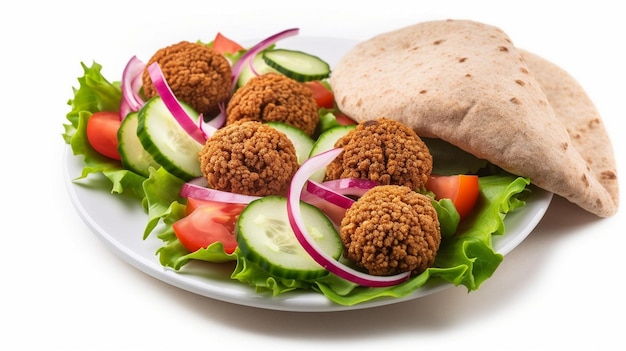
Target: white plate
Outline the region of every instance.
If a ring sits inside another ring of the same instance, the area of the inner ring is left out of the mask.
[[[83,166],[82,157],[75,157],[68,146],[64,160],[66,185],[73,203],[81,217],[99,238],[124,260],[141,271],[174,286],[206,297],[237,304],[274,310],[319,312],[369,308],[401,302],[422,297],[452,286],[451,284],[428,284],[406,298],[380,299],[351,306],[344,306],[333,303],[321,294],[313,292],[294,292],[275,297],[256,293],[252,287],[229,278],[234,266],[230,264],[217,265],[200,262],[190,262],[177,272],[161,266],[155,253],[162,243],[154,234],[144,241],[142,235],[147,222],[147,216],[137,201],[110,194],[110,181],[97,175],[90,175],[87,179],[76,182],[72,181],[81,174]],[[536,226],[545,213],[552,199],[553,194],[532,186],[533,192],[525,207],[519,211],[509,214],[505,219],[506,235],[494,237],[493,244],[498,253],[507,254],[524,240]],[[294,37],[281,40],[280,47],[302,50],[318,55],[332,65],[354,45],[354,40],[331,38]]]

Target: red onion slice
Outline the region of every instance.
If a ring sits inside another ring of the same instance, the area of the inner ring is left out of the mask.
[[[342,178],[338,179],[325,181],[321,184],[330,190],[343,195],[351,195],[360,197],[368,190],[380,184],[379,183],[368,179],[354,178]]]
[[[407,272],[391,276],[375,276],[358,271],[339,262],[323,251],[310,235],[305,225],[301,215],[300,204],[300,199],[301,193],[310,176],[322,168],[328,165],[343,150],[340,148],[335,148],[312,157],[303,163],[294,176],[288,191],[288,204],[287,208],[290,224],[298,241],[311,257],[319,264],[330,272],[342,278],[359,285],[370,287],[384,287],[396,285],[405,281],[410,277],[410,272]]]
[[[232,69],[232,90],[235,90],[236,85],[240,75],[245,65],[251,65],[254,58],[257,54],[272,45],[279,40],[288,37],[295,35],[299,33],[299,28],[291,28],[293,29],[288,29],[275,34],[263,40],[252,47],[242,55],[242,56],[235,64]]]
[[[148,68],[148,72],[151,78],[156,91],[170,112],[182,128],[195,140],[200,144],[204,144],[208,138],[206,136],[202,131],[194,122],[190,116],[189,116],[175,96],[168,84],[166,83],[165,78],[157,62],[153,62]]]
[[[138,111],[145,103],[140,97],[138,92],[141,87],[141,74],[145,68],[145,64],[135,56],[132,56],[123,70],[121,83],[122,97],[121,114],[122,118],[131,112]]]
[[[344,209],[348,209],[354,202],[352,199],[342,194],[336,192],[322,184],[316,182],[309,179],[306,184],[306,191],[311,194],[320,197],[320,198]]]
[[[186,198],[190,197],[195,199],[217,201],[227,203],[235,203],[246,204],[259,198],[258,196],[253,196],[222,191],[206,187],[206,180],[200,177],[188,182],[184,183],[180,191],[180,196]]]

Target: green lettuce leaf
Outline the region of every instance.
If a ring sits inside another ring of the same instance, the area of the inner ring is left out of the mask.
[[[459,227],[456,235],[443,239],[434,267],[402,284],[386,288],[371,288],[358,286],[333,275],[329,275],[316,281],[317,287],[321,292],[334,302],[344,305],[353,305],[377,298],[397,298],[407,296],[425,285],[443,281],[457,285],[463,285],[470,291],[478,289],[481,284],[492,275],[502,261],[503,256],[495,251],[492,245],[492,235],[504,234],[504,217],[511,211],[521,208],[525,203],[521,198],[527,190],[526,186],[530,183],[528,179],[506,174],[499,174],[480,178],[481,195],[478,209],[473,214],[472,218],[464,221]]]
[[[65,116],[70,123],[65,125],[65,132],[63,136],[66,142],[69,143],[77,128],[79,121],[80,115],[84,113],[92,113],[100,111],[118,111],[119,109],[122,95],[119,82],[110,82],[101,73],[102,66],[94,61],[90,67],[81,62],[81,65],[84,71],[84,75],[78,78],[79,88],[73,88],[74,96],[67,102],[71,107],[71,111]]]
[[[172,223],[185,217],[185,209],[184,200],[171,194],[177,194],[182,184],[179,179],[161,168],[152,172],[144,184],[149,218],[144,234],[144,239],[148,237],[150,233],[157,232],[157,237],[165,243],[157,251],[160,263],[175,270],[180,270],[192,260],[221,263],[236,261],[236,266],[232,273],[231,278],[253,286],[257,292],[262,293],[268,292],[274,296],[298,289],[310,289],[313,283],[291,279],[284,279],[273,277],[257,265],[247,260],[238,248],[231,254],[226,253],[221,243],[215,243],[205,248],[190,253],[177,238],[172,228]]]
[[[246,259],[239,249],[236,249],[234,253],[237,258],[237,265],[230,277],[244,283],[246,283],[254,287],[257,293],[270,293],[274,296],[299,289],[311,289],[314,283],[306,281],[293,279],[285,279],[271,276],[262,268]]]
[[[165,235],[158,235],[162,240],[167,241],[167,244],[158,249],[157,252],[161,264],[165,267],[169,267],[175,270],[179,270],[191,260],[206,261],[206,262],[219,263],[231,262],[237,259],[237,253],[229,254],[225,252],[222,244],[218,242],[211,245],[204,249],[201,249],[190,253],[175,236],[173,232],[163,232],[168,236],[166,239]],[[174,238],[171,237],[173,234]]]
[[[185,200],[179,194],[184,181],[166,171],[163,167],[156,169],[151,168],[149,177],[143,183],[143,187],[146,197],[145,196],[144,207],[148,214],[148,221],[145,228],[143,238],[147,238],[160,223],[166,226],[160,235],[168,241],[171,236],[164,235],[171,229],[171,224],[185,215]]]
[[[437,213],[438,218],[440,223],[440,231],[443,238],[447,238],[452,236],[456,234],[458,226],[460,222],[460,216],[453,202],[449,199],[444,198],[438,201],[430,200]]]
[[[163,266],[179,270],[191,260],[195,260],[219,263],[237,260],[237,253],[229,254],[225,252],[222,243],[215,243],[206,248],[190,253],[177,238],[171,225],[185,216],[186,201],[178,195],[183,184],[182,180],[171,174],[162,167],[156,170],[152,169],[149,178],[143,183],[146,196],[144,205],[148,213],[148,221],[144,231],[144,240],[152,233],[156,232],[159,239],[165,244],[157,250],[160,262]]]
[[[97,152],[88,142],[86,130],[88,120],[94,112],[103,111],[117,111],[120,105],[121,97],[121,90],[118,83],[110,83],[101,73],[101,65],[94,62],[90,68],[81,62],[85,74],[78,79],[80,88],[73,88],[74,96],[68,103],[71,107],[71,111],[67,113],[66,118],[69,123],[64,125],[65,132],[61,135],[70,146],[74,155],[82,155],[84,165],[81,175],[76,180],[86,178],[89,174],[101,173],[112,182],[111,193],[118,194],[123,193],[140,198],[144,197],[142,185],[145,177],[125,169],[119,161],[104,156]]]
[[[492,235],[500,235],[504,233],[504,218],[508,212],[524,207],[525,202],[521,199],[527,191],[528,179],[506,174],[499,174],[490,176],[480,177],[481,196],[477,208],[470,217],[459,224],[454,211],[442,210],[450,212],[442,222],[451,222],[450,227],[458,225],[456,234],[444,236],[434,267],[402,284],[386,288],[370,288],[357,285],[331,274],[313,281],[305,281],[273,277],[260,267],[246,259],[238,249],[232,254],[226,254],[220,244],[215,244],[190,254],[176,238],[169,225],[158,237],[167,243],[158,250],[162,264],[178,270],[191,260],[214,262],[238,261],[231,278],[254,287],[257,292],[270,294],[274,296],[298,289],[312,289],[320,292],[336,303],[344,305],[352,305],[379,298],[398,298],[410,295],[422,287],[443,282],[451,283],[456,286],[463,285],[470,291],[478,289],[481,284],[492,275],[504,258],[492,247]],[[184,210],[172,211],[172,199],[165,189],[180,186],[166,178],[172,177],[162,170],[152,174],[150,180],[146,182],[146,193],[148,198],[160,203],[153,212],[157,218],[169,218],[169,224],[185,215]],[[441,203],[442,208],[448,207],[445,203]]]

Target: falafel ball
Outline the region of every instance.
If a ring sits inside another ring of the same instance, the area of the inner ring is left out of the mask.
[[[417,275],[433,265],[441,242],[440,226],[437,214],[429,197],[416,192],[405,186],[391,185],[380,185],[369,190],[347,210],[344,218],[341,223],[340,235],[344,246],[344,256],[373,275],[392,275],[410,271],[412,275]]]
[[[199,158],[203,175],[207,180],[209,186],[215,189],[248,195],[263,196],[284,193],[298,167],[295,147],[285,134],[269,126],[256,121],[243,121],[231,124],[219,129],[208,139],[200,153]]]
[[[431,154],[427,146],[415,131],[401,122],[383,117],[376,120],[372,120],[359,123],[357,127],[338,139],[334,146],[343,148],[343,152],[326,167],[326,179],[330,180],[350,177],[370,179],[382,185],[403,185],[415,190],[419,189],[425,185],[432,171],[433,162]]]
[[[227,59],[207,45],[194,42],[183,41],[160,49],[150,58],[142,75],[144,94],[149,99],[157,94],[147,69],[154,62],[158,62],[166,81],[178,99],[187,103],[197,112],[209,116],[213,116],[219,113],[219,104],[227,101],[231,94],[231,77],[232,73],[231,66]]]
[[[269,73],[251,78],[244,86],[235,91],[226,109],[227,117],[227,124],[233,123],[237,121],[244,121],[253,120],[263,122],[277,121],[291,125],[300,129],[310,136],[314,133],[319,120],[318,107],[311,90],[303,84],[283,75],[274,73]]]

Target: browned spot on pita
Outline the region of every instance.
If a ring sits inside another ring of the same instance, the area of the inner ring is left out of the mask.
[[[520,105],[521,103],[521,101],[516,97],[512,97],[510,100],[510,102],[515,103],[513,104]]]
[[[469,73],[467,73],[466,72],[465,77],[470,78],[473,76]]]
[[[585,187],[589,187],[589,180],[587,178],[586,174],[583,174],[582,176],[582,180],[584,184]]]
[[[467,59],[467,57],[462,57],[458,59],[458,62],[461,63],[465,62]]]
[[[424,90],[420,90],[419,93],[420,94],[426,94],[427,92],[427,90],[423,89]]]
[[[601,175],[602,179],[613,180],[617,179],[617,175],[614,171],[608,170],[609,171],[605,171],[601,172]]]
[[[527,68],[525,67],[520,67],[520,71],[525,74],[528,74],[529,72]]]
[[[522,80],[518,80],[520,79],[516,80],[515,79],[515,83],[521,86],[525,86],[526,83]]]
[[[433,42],[434,45],[439,45],[441,44],[446,40],[440,39]]]
[[[563,150],[567,150],[569,145],[567,144],[569,143],[565,142],[561,144],[561,146]]]
[[[591,120],[590,120],[588,124],[589,128],[594,128],[596,126],[601,124],[601,120],[599,118],[595,118]]]
[[[503,46],[499,46],[498,49],[501,52],[507,52],[510,50],[507,47]]]

